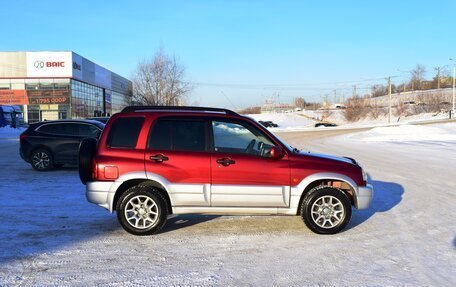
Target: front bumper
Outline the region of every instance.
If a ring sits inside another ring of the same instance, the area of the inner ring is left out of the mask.
[[[111,210],[113,195],[110,191],[113,182],[108,182],[97,181],[93,182],[86,182],[86,197],[89,202],[93,203],[105,208],[110,211]]]
[[[358,209],[367,209],[370,205],[372,201],[374,192],[373,187],[371,184],[367,184],[366,186],[362,187],[358,187],[358,189],[357,193],[355,197],[355,207]]]

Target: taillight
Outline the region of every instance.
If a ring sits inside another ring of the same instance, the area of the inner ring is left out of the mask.
[[[20,134],[20,139],[21,143],[26,137],[27,139],[28,135],[24,133]]]

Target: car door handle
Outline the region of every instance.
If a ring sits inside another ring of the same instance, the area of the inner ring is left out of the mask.
[[[169,159],[168,157],[162,154],[155,154],[157,155],[150,156],[150,160],[153,160],[157,162],[161,162],[168,161]]]
[[[221,159],[217,159],[216,162],[224,166],[228,166],[232,164],[235,164],[235,160],[228,158],[219,158]]]

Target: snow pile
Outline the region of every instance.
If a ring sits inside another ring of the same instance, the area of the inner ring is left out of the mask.
[[[257,121],[271,121],[279,126],[276,128],[270,128],[271,130],[276,131],[295,130],[306,129],[315,126],[315,121],[308,118],[299,113],[268,113],[266,114],[250,114],[245,116],[251,117]]]
[[[329,122],[334,123],[340,126],[354,127],[357,126],[371,126],[384,125],[388,124],[388,114],[379,115],[376,119],[369,116],[365,118],[360,119],[354,122],[347,121],[344,114],[344,110],[326,110],[306,111],[302,112],[307,116],[319,119],[323,119]],[[397,117],[393,115],[391,119],[391,123],[413,123],[426,121],[448,119],[449,117],[448,112],[441,112],[437,113],[422,113],[414,115]]]
[[[216,135],[221,134],[231,133],[238,134],[248,134],[249,132],[247,129],[239,125],[235,124],[224,124],[220,123],[214,125],[214,132]]]
[[[377,127],[365,132],[358,133],[347,136],[347,138],[359,141],[368,142],[399,142],[422,141],[456,141],[456,123],[449,123],[434,126],[428,125],[404,125],[392,127]]]
[[[17,136],[21,134],[24,130],[25,132],[25,128],[12,128],[8,125],[9,126],[1,127],[0,128],[0,138],[8,137],[17,135]]]

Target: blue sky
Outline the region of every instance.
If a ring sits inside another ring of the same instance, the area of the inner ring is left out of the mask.
[[[404,76],[397,69],[410,70],[417,64],[426,65],[428,79],[435,75],[434,67],[450,64],[448,58],[456,56],[454,31],[456,31],[456,1],[167,1],[6,1],[2,0],[0,51],[27,50],[72,50],[126,77],[130,77],[138,61],[152,56],[162,45],[167,53],[175,54],[186,69],[188,79],[195,84],[187,103],[234,108],[225,97],[232,100],[236,108],[261,104],[265,99],[278,94],[282,102],[291,102],[294,97],[302,96],[311,101],[320,101],[322,96],[333,95],[333,90],[337,89],[337,95],[350,95],[354,83],[360,92],[374,82],[386,82],[383,78],[389,75],[400,75],[393,80],[399,83]]]

